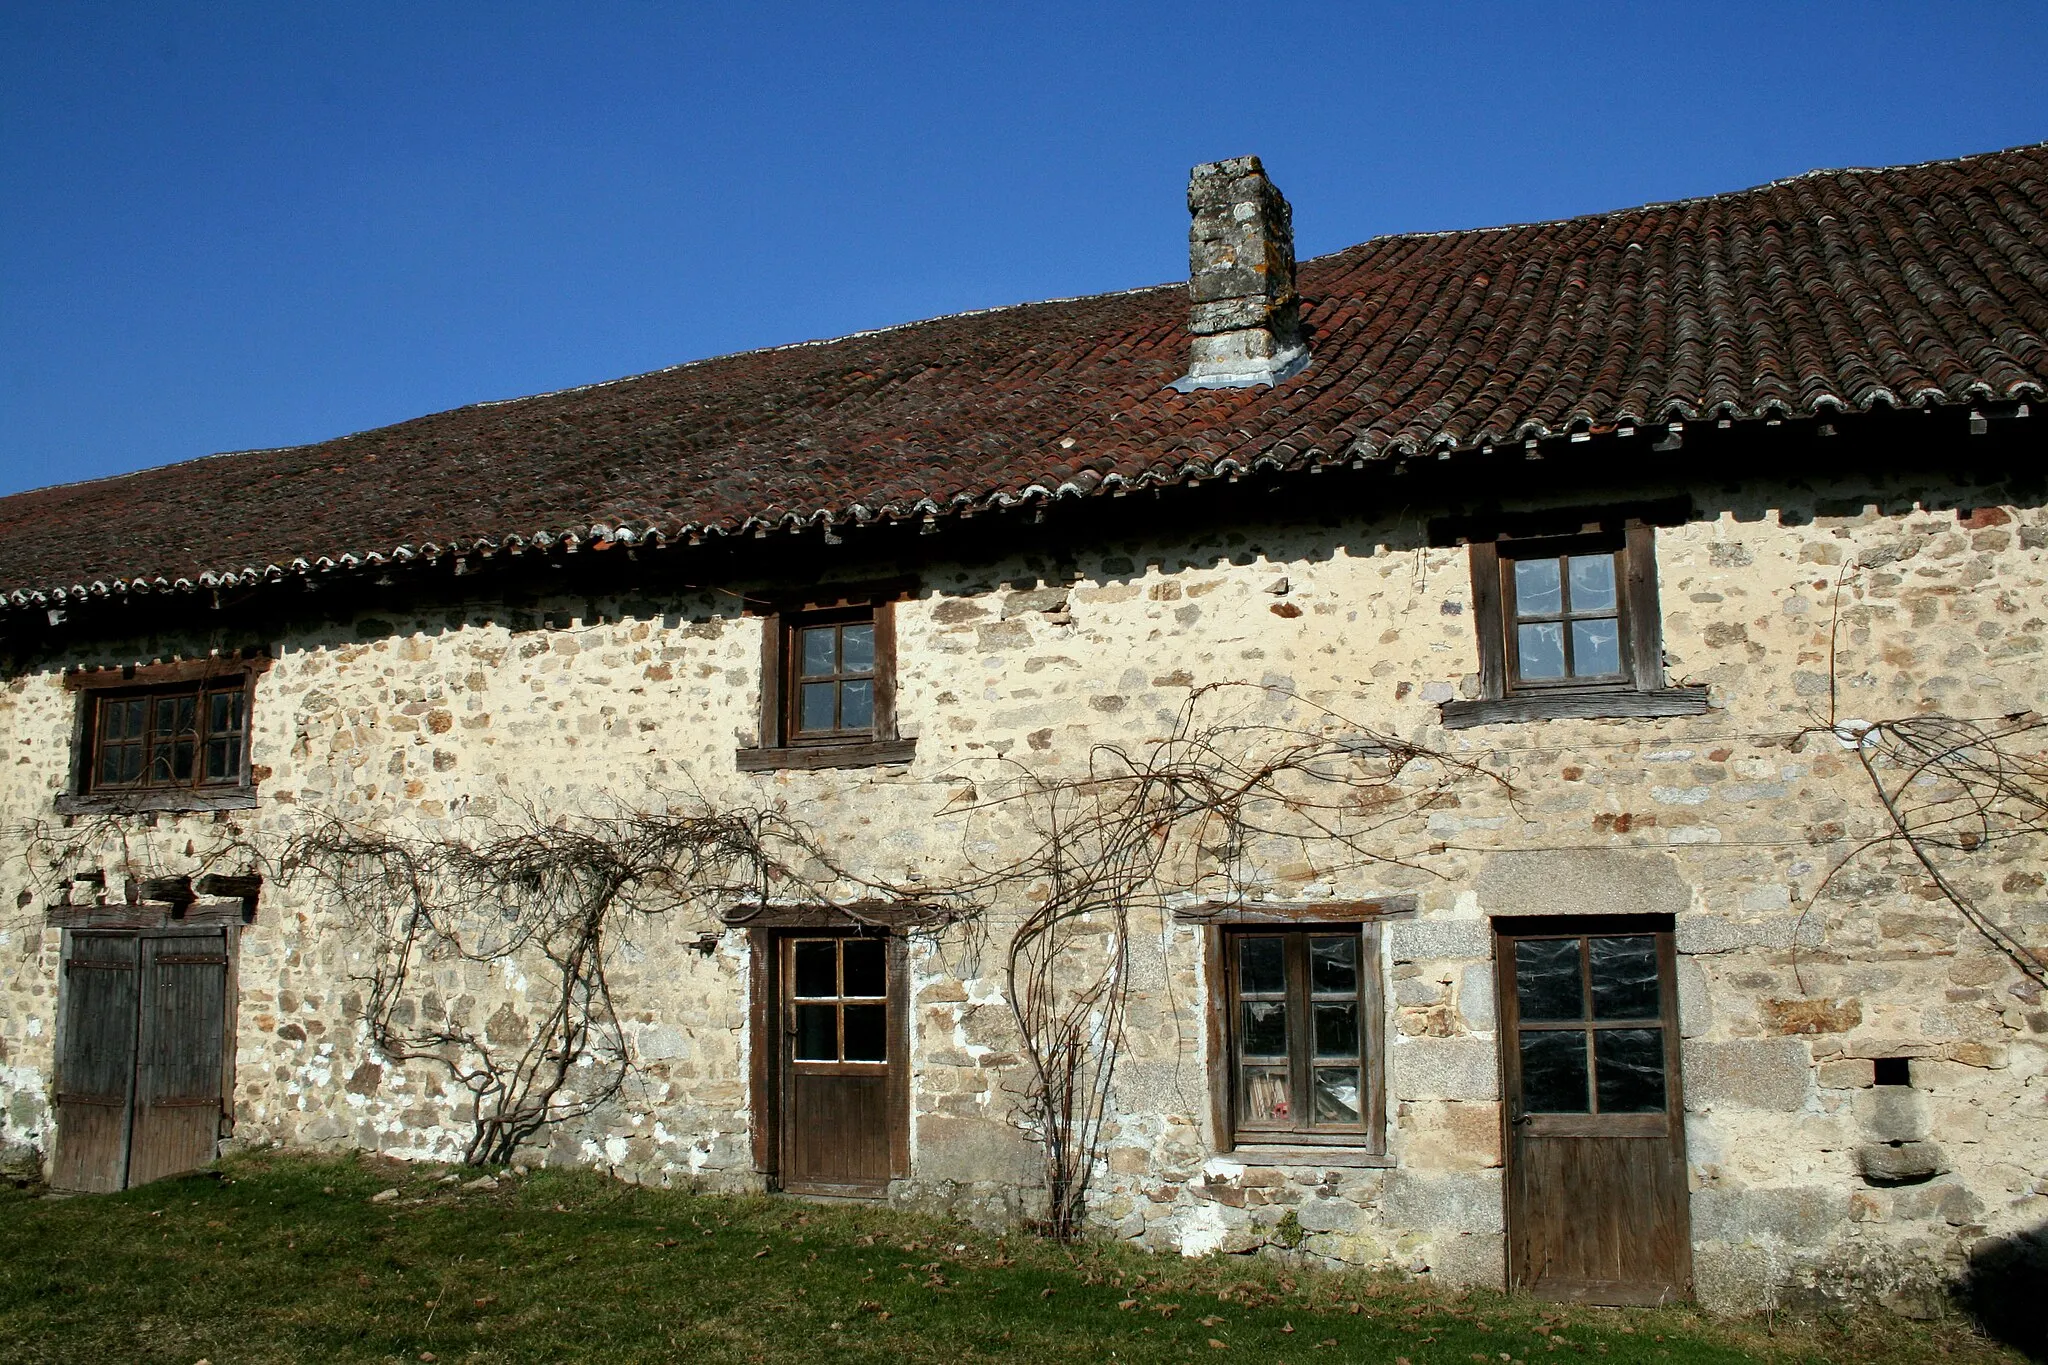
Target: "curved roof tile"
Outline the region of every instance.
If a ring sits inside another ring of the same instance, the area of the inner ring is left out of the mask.
[[[1889,405],[2028,399],[2048,394],[2048,144],[1905,168],[1818,172],[1738,193],[1531,225],[1381,238],[1300,265],[1299,286],[1316,356],[1308,371],[1275,389],[1173,392],[1188,346],[1180,285],[958,315],[840,339],[735,355],[559,393],[475,405],[301,448],[243,452],[0,499],[0,599],[20,606],[90,595],[162,592],[418,556],[748,533],[760,528],[923,517],[1322,461],[1428,453],[1630,422],[1824,413]]]

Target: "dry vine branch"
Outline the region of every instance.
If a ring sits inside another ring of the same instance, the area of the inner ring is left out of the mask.
[[[1128,1005],[1131,917],[1142,910],[1164,915],[1175,902],[1240,900],[1259,876],[1260,855],[1282,845],[1322,877],[1374,863],[1415,864],[1381,844],[1397,824],[1442,803],[1458,783],[1479,778],[1513,796],[1504,780],[1473,763],[1356,725],[1283,689],[1253,684],[1218,684],[1195,690],[1181,707],[1170,732],[1135,751],[1107,744],[1092,749],[1085,777],[1068,780],[1024,770],[1012,789],[978,805],[979,814],[1021,809],[1031,834],[1027,853],[983,870],[970,884],[981,890],[1004,884],[1031,886],[1034,902],[1011,938],[1005,960],[1007,995],[1031,1070],[1018,1121],[1041,1149],[1047,1200],[1044,1228],[1057,1238],[1078,1235],[1107,1117]]]
[[[2048,721],[2030,710],[1988,720],[1925,714],[1876,722],[1838,719],[1837,645],[1842,615],[1841,600],[1853,566],[1845,565],[1835,585],[1829,654],[1829,705],[1825,730],[1854,753],[1885,817],[1885,831],[1861,842],[1835,861],[1806,902],[1809,914],[1845,870],[1873,848],[1903,844],[1945,900],[1981,935],[2038,986],[2048,986],[2048,964],[1963,887],[1946,860],[2048,837]],[[2021,875],[2020,885],[2038,891],[2040,875]]]
[[[1832,868],[1822,888],[1853,858],[1881,843],[1903,843],[1941,894],[1969,924],[2038,985],[2048,986],[2048,968],[2014,932],[2000,924],[1944,864],[1953,858],[2048,836],[2048,756],[2039,747],[2048,739],[2048,722],[2033,713],[2022,713],[1990,723],[1936,715],[1912,717],[1862,726],[1852,723],[1837,728],[1845,744],[1850,744],[1886,816],[1889,832],[1858,847]]]
[[[767,901],[799,893],[820,900],[820,888],[847,880],[808,831],[777,808],[719,811],[697,802],[682,812],[627,812],[606,818],[545,820],[530,811],[521,825],[472,840],[454,836],[410,839],[329,822],[293,838],[282,860],[286,876],[309,875],[320,881],[370,960],[364,1016],[372,1044],[392,1062],[425,1060],[443,1068],[470,1096],[471,1135],[463,1158],[474,1165],[503,1163],[545,1127],[588,1115],[619,1092],[630,1063],[608,973],[609,955],[628,916],[685,916],[708,928]],[[464,962],[541,978],[547,1000],[522,1037],[507,1029],[477,1028],[442,1005],[419,979],[432,963]]]

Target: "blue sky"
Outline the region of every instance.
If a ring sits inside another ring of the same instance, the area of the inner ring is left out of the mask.
[[[1313,256],[1383,233],[1526,221],[1732,189],[1817,167],[1912,162],[2048,139],[2048,27],[2039,4],[1371,4],[691,5],[592,0],[580,5],[63,4],[0,1],[0,494],[236,449],[309,442],[461,404],[603,380],[710,355],[1018,301],[1126,288],[1185,275],[1185,173],[1192,163],[1255,151],[1294,205],[1299,253]]]

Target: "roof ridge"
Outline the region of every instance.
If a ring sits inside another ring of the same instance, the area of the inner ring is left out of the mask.
[[[1529,229],[1548,228],[1688,207],[1704,203],[1733,201],[1809,180],[1850,175],[1887,175],[1963,164],[1979,160],[2031,151],[2048,151],[2048,140],[1951,157],[1881,166],[1849,166],[1813,169],[1742,188],[1544,219],[1529,220],[1485,226],[1387,233],[1307,259],[1302,264],[1325,260],[1381,243],[1478,236]]]

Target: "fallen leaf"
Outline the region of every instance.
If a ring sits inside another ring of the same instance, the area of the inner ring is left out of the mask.
[[[1139,1301],[1134,1298],[1121,1300],[1118,1305],[1120,1309],[1127,1311],[1134,1310],[1138,1305]]]
[[[754,1254],[754,1259],[758,1259],[766,1257],[769,1253],[768,1248],[764,1247]]]
[[[1214,1327],[1223,1324],[1226,1320],[1220,1316],[1211,1315],[1203,1317],[1199,1320],[1201,1324],[1207,1327]]]
[[[1227,1344],[1219,1339],[1213,1338],[1208,1338],[1208,1344],[1211,1348],[1221,1350],[1227,1349]]]

